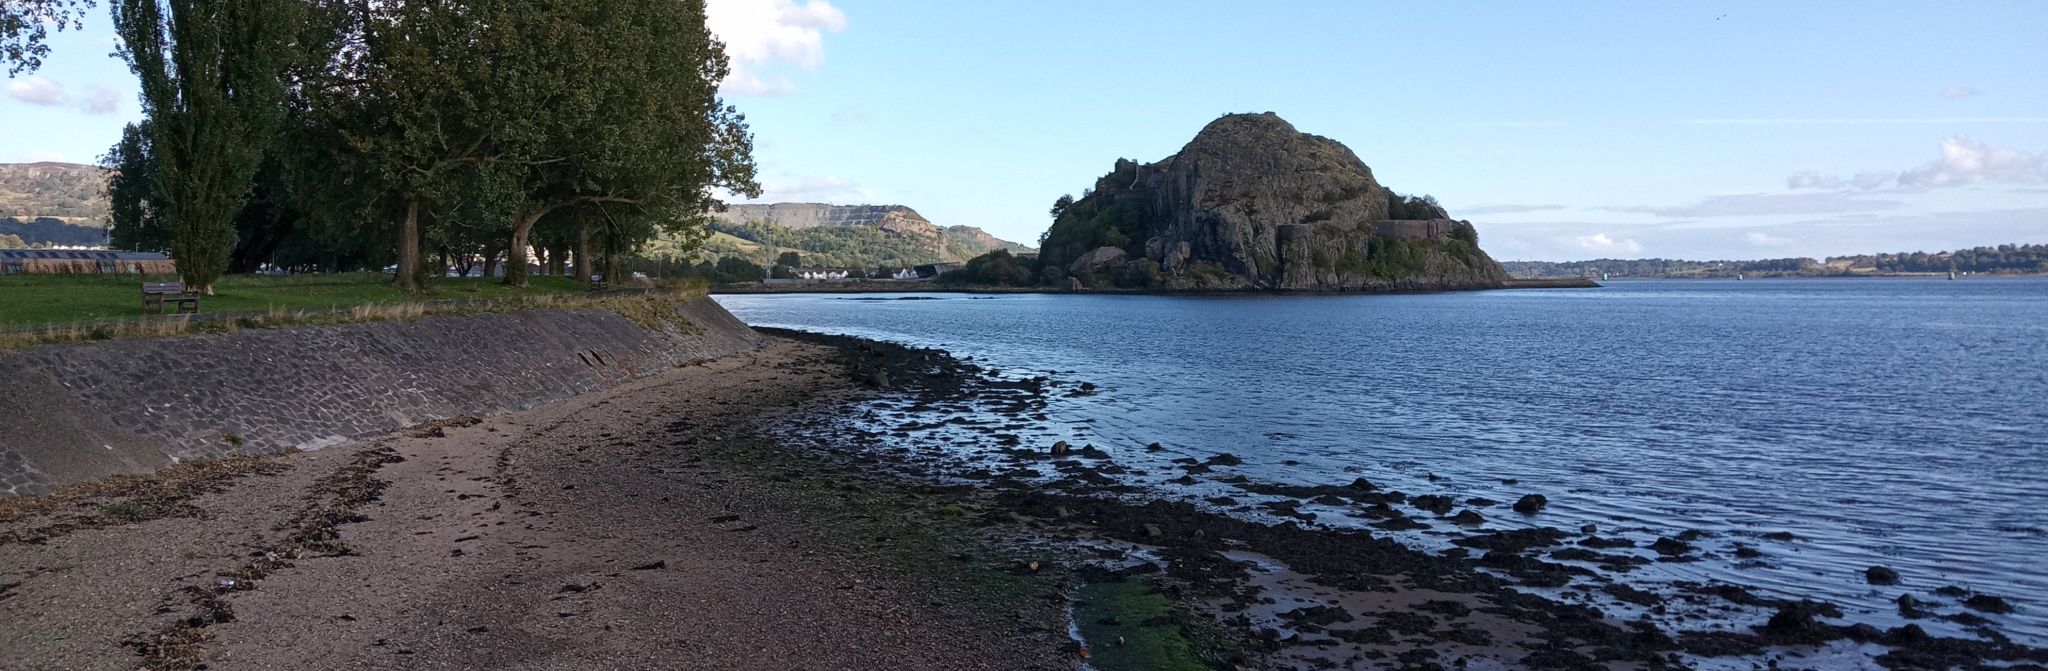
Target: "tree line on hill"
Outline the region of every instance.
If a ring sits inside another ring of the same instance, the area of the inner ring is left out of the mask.
[[[1809,277],[1909,273],[2048,274],[2048,245],[2005,244],[1941,252],[1907,252],[1836,256],[1820,260],[1804,258],[1699,261],[1671,259],[1599,259],[1569,262],[1515,261],[1501,263],[1512,276],[1532,278],[1567,277],[1596,277],[1669,278],[1771,277],[1776,276]]]
[[[327,271],[396,267],[395,284],[419,291],[433,268],[468,259],[503,265],[507,284],[525,285],[532,249],[543,272],[566,273],[565,259],[574,258],[578,275],[592,275],[597,259],[615,260],[660,233],[700,241],[719,191],[758,196],[747,121],[717,94],[728,67],[722,45],[706,30],[701,0],[109,0],[120,55],[140,80],[143,119],[128,126],[106,156],[112,245],[171,252],[187,285],[206,291],[223,272],[251,272],[264,265]],[[44,52],[39,35],[0,31],[0,58],[18,70],[33,69]],[[66,20],[78,21],[77,0],[32,0],[67,10]]]

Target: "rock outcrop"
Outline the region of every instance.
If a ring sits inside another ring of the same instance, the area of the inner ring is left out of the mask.
[[[1498,264],[1478,248],[1476,232],[1469,223],[1451,220],[1439,207],[1417,201],[1402,206],[1406,215],[1432,218],[1390,220],[1389,192],[1350,149],[1331,139],[1300,132],[1274,114],[1229,114],[1209,124],[1177,154],[1150,165],[1119,159],[1113,171],[1061,215],[1043,250],[1046,261],[1082,275],[1083,257],[1098,257],[1098,246],[1127,249],[1135,262],[1157,263],[1159,285],[1179,289],[1348,290],[1441,290],[1501,287],[1507,276]]]

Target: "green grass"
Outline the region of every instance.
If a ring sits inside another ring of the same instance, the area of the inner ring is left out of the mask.
[[[391,286],[390,276],[379,273],[350,273],[346,274],[283,276],[225,276],[215,287],[216,295],[202,298],[202,313],[316,310],[427,301],[518,298],[544,294],[584,293],[586,286],[566,277],[531,276],[529,289],[517,289],[501,285],[499,278],[441,278],[432,280],[429,291],[410,295]],[[134,275],[0,275],[0,328],[50,325],[137,317],[142,314],[138,287],[145,279]],[[176,281],[167,277],[150,277],[148,281]]]
[[[1121,582],[1087,584],[1079,590],[1075,618],[1088,645],[1092,666],[1107,671],[1206,671],[1213,668],[1204,662],[1196,645],[1183,634],[1182,628],[1173,622],[1145,623],[1160,620],[1179,620],[1174,605],[1164,596],[1139,579]]]

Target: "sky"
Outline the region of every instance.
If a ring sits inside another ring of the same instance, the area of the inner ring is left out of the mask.
[[[1502,2],[1410,3],[1338,1],[1204,2],[828,0],[708,0],[711,29],[725,41],[734,67],[721,92],[749,117],[766,201],[909,205],[939,225],[976,225],[1006,239],[1035,243],[1055,197],[1082,191],[1121,157],[1150,162],[1172,155],[1214,117],[1231,112],[1276,112],[1300,129],[1348,144],[1390,189],[1435,195],[1454,216],[1475,222],[1484,248],[1501,260],[1571,260],[1602,257],[1736,259],[1947,249],[2001,243],[2048,243],[2048,22],[2048,2]],[[137,114],[134,79],[118,59],[102,6],[80,31],[58,33],[42,71],[6,80],[0,102],[0,161],[94,161]]]

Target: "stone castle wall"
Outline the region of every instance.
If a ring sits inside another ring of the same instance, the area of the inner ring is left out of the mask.
[[[559,310],[432,318],[415,321],[249,331],[233,334],[66,344],[0,354],[0,497],[48,492],[57,487],[115,474],[150,472],[185,460],[321,448],[429,420],[521,410],[695,361],[727,355],[758,346],[760,337],[708,298],[679,304],[678,311],[697,327],[692,333],[654,332],[607,310]]]

